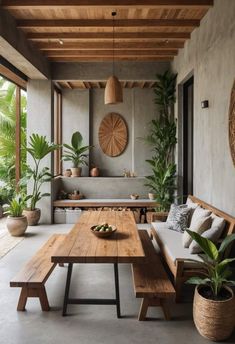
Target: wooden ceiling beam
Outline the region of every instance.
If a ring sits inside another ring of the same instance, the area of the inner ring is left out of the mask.
[[[113,60],[112,57],[104,57],[95,56],[91,57],[48,57],[49,61],[54,62],[110,62]],[[173,56],[136,56],[130,57],[132,56],[128,56],[122,57],[124,56],[120,57],[116,57],[114,61],[138,61],[145,62],[149,61],[153,62],[162,61],[171,61],[173,60]]]
[[[100,27],[98,28],[107,27],[113,27],[113,20],[111,19],[60,19],[55,20],[39,19],[24,19],[22,20],[17,20],[17,24],[18,28],[63,28],[86,27]],[[119,19],[115,19],[115,27],[194,27],[198,27],[200,24],[200,20],[194,19]]]
[[[99,39],[106,40],[113,40],[113,32],[61,32],[63,33],[57,32],[31,32],[27,34],[27,38],[33,41],[42,40],[54,39],[69,40],[95,40]],[[138,40],[143,39],[163,39],[184,40],[190,38],[190,32],[115,32],[115,40],[118,39]]]
[[[67,42],[62,45],[58,43],[50,42],[40,43],[34,45],[38,48],[43,51],[58,50],[58,51],[73,50],[113,50],[113,46],[112,42],[93,42],[87,43],[89,42],[75,43],[77,44]],[[179,49],[184,47],[184,42],[163,42],[115,42],[114,50],[126,49],[127,50],[137,50],[137,49],[141,50],[152,49],[150,50],[159,49],[164,50]]]
[[[119,8],[128,8],[132,7],[137,8],[183,8],[208,8],[213,5],[213,0],[33,0],[35,1],[27,0],[2,0],[2,7],[8,9],[42,9],[54,7],[57,8],[82,8],[92,7]]]
[[[59,51],[48,51],[46,54],[47,57],[54,57],[59,56],[57,57],[65,56],[63,57],[84,56],[113,56],[113,51],[111,50],[81,50],[83,51],[75,50],[63,50]],[[179,53],[177,49],[173,49],[171,50],[165,50],[167,51],[161,50],[119,50],[115,51],[115,55],[114,58],[117,56],[136,56],[134,55],[146,56],[150,55],[151,56],[175,56]]]

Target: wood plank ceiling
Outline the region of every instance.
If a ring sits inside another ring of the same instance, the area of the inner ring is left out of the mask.
[[[140,61],[171,61],[178,53],[178,49],[183,48],[186,40],[190,38],[191,32],[200,25],[200,21],[213,4],[213,0],[109,0],[2,0],[1,7],[9,11],[16,19],[18,28],[24,31],[29,41],[51,61],[61,62],[100,61],[112,61],[113,54],[112,31],[112,20],[111,11],[117,10],[117,15],[115,21],[115,39],[114,50],[115,60]]]

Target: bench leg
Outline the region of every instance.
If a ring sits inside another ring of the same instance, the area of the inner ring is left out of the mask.
[[[170,320],[171,318],[169,308],[167,301],[168,300],[161,299],[160,302],[161,308],[162,308],[165,320]]]
[[[25,307],[27,302],[28,297],[35,297],[39,298],[39,299],[41,306],[42,311],[49,311],[50,309],[46,292],[45,286],[43,286],[36,288],[32,288],[22,287],[22,288],[18,304],[17,309],[17,311],[25,311]]]
[[[145,320],[149,305],[149,299],[147,298],[143,298],[141,302],[140,310],[139,312],[138,319],[139,321],[143,321]]]

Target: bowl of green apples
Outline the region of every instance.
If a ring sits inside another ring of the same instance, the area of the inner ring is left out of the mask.
[[[92,232],[92,233],[98,237],[100,237],[105,238],[103,237],[108,237],[114,233],[117,229],[114,225],[111,225],[107,223],[103,223],[101,224],[95,225],[90,228]]]

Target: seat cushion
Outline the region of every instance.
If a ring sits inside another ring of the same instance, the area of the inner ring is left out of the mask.
[[[169,225],[166,223],[152,223],[152,229],[157,232],[156,233],[161,243],[168,255],[176,265],[176,259],[181,259],[185,260],[190,259],[201,261],[203,260],[196,254],[190,254],[189,249],[182,246],[182,233],[175,231],[173,231],[169,229]],[[185,267],[191,268],[197,266],[198,264],[193,262],[187,261],[189,262],[185,262]]]

